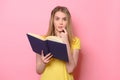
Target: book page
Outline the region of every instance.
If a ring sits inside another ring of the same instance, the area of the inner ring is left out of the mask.
[[[55,41],[55,42],[64,43],[60,37],[53,36],[50,36],[46,37],[46,40]]]
[[[49,36],[45,38],[45,37],[32,33],[27,33],[27,34],[39,39],[44,40],[42,41],[48,40],[57,42],[62,43],[64,43],[60,37],[54,36]]]
[[[44,37],[33,33],[26,33],[32,36],[42,40],[46,40]]]

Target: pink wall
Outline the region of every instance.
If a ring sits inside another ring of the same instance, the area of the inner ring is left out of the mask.
[[[75,78],[76,76],[76,80],[120,80],[120,75],[119,77],[120,71],[120,57],[119,59],[120,53],[120,4],[119,6],[120,1],[118,0],[64,0],[33,0],[0,0],[0,80],[38,80],[40,76],[36,74],[35,69],[35,55],[31,50],[30,46],[26,37],[26,33],[29,32],[37,33],[39,34],[43,34],[47,31],[50,14],[50,11],[57,5],[64,5],[68,7],[72,15],[73,20],[74,28],[76,31],[76,35],[77,35],[81,38],[82,52],[80,56],[79,63],[78,61],[79,64],[77,68]]]

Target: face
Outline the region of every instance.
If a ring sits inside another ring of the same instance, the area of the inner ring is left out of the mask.
[[[59,32],[64,30],[62,29],[67,27],[66,26],[68,22],[67,15],[64,13],[60,11],[59,11],[55,13],[54,19],[54,23],[55,31]]]

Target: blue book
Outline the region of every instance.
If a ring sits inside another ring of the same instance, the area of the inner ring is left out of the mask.
[[[54,58],[65,61],[66,62],[68,62],[68,57],[66,44],[64,44],[60,38],[55,36],[49,36],[45,38],[44,38],[41,36],[31,33],[27,33],[27,36],[30,43],[32,49],[35,53],[40,54],[41,54],[42,49],[45,56],[46,54],[51,53],[52,54]]]

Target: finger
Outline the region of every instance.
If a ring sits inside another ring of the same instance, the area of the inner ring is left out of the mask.
[[[66,29],[64,27],[63,29],[64,33],[67,33]]]
[[[46,60],[44,63],[46,64],[50,62],[50,60]]]
[[[46,60],[50,60],[51,59],[53,55],[51,55],[47,57]]]
[[[52,55],[48,56],[48,57],[43,59],[43,62],[46,64],[51,61],[51,59],[53,55]]]
[[[50,53],[46,55],[45,58],[49,57],[51,54],[52,53]]]
[[[44,56],[43,49],[41,52],[41,56]]]
[[[45,63],[49,63],[52,59],[52,55],[50,56],[46,59],[45,58]]]

